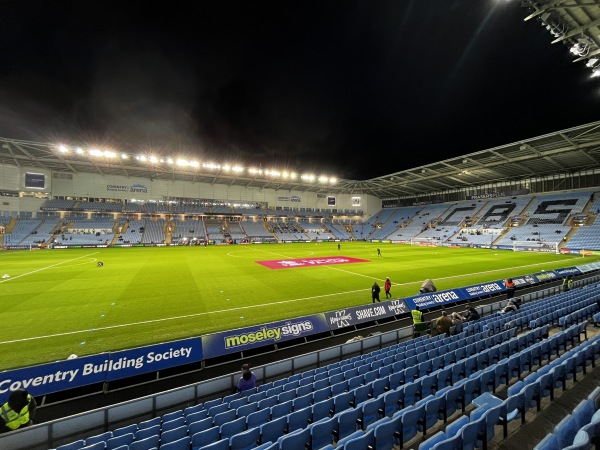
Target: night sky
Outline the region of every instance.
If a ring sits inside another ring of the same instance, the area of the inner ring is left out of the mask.
[[[563,44],[551,44],[552,36],[535,21],[523,21],[528,12],[515,0],[293,1],[145,2],[4,0],[0,2],[0,137],[111,148],[131,152],[147,150],[162,155],[184,154],[213,162],[233,161],[270,168],[288,168],[362,180],[599,120],[600,79],[590,79],[590,70],[573,58]]]

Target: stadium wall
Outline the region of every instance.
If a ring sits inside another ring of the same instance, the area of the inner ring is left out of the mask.
[[[124,200],[159,201],[169,197],[191,198],[225,200],[231,202],[266,202],[270,208],[283,207],[295,208],[344,209],[361,209],[369,217],[377,213],[383,207],[380,199],[372,195],[330,193],[324,192],[319,193],[284,189],[266,189],[226,184],[194,183],[176,180],[155,180],[146,178],[86,173],[64,173],[25,167],[17,168],[13,166],[0,165],[0,190],[9,190],[24,193],[46,193],[50,199],[60,197],[108,198]],[[45,175],[45,187],[34,189],[25,187],[25,174],[33,172]],[[23,202],[21,196],[17,205],[12,202],[11,211],[38,211],[42,201],[30,203]],[[330,204],[332,197],[334,205]]]

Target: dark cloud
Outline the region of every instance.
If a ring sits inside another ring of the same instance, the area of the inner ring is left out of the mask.
[[[0,133],[2,137],[51,141],[103,142],[132,151],[149,147],[164,152],[187,152],[212,161],[231,159],[246,163],[324,171],[345,178],[364,179],[406,169],[455,155],[473,152],[596,120],[595,86],[582,65],[572,63],[566,48],[550,44],[551,36],[533,21],[523,22],[526,12],[515,2],[425,0],[401,2],[198,2],[27,2],[7,1],[0,3],[3,25],[0,34]]]

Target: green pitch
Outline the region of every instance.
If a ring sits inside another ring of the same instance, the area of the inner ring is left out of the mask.
[[[336,243],[276,244],[194,247],[90,249],[0,252],[0,275],[8,274],[11,278],[0,278],[0,299],[2,306],[2,326],[0,330],[0,370],[65,359],[72,354],[80,356],[174,340],[336,309],[370,303],[370,287],[376,279],[382,287],[386,276],[391,278],[393,298],[415,296],[424,278],[431,278],[441,290],[545,270],[591,262],[595,259],[563,255],[475,249],[432,248],[403,245],[358,243],[342,243],[339,251]],[[371,262],[273,270],[256,263],[260,260],[275,260],[326,256],[344,256],[369,260]],[[376,255],[379,246],[383,257]]]

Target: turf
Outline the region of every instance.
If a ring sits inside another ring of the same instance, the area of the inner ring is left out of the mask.
[[[436,248],[389,244],[356,242],[341,244],[341,250],[333,243],[274,244],[196,247],[84,249],[32,251],[6,251],[0,253],[0,273],[11,277],[0,279],[0,299],[3,311],[3,325],[0,329],[0,370],[64,359],[73,353],[80,356],[197,336],[213,332],[370,303],[370,287],[376,279],[382,287],[386,275],[393,281],[392,293],[395,299],[415,295],[424,279],[432,278],[439,290],[590,262],[595,259],[563,255],[475,249]],[[262,260],[317,257],[344,256],[369,260],[359,263],[272,270],[257,263]],[[382,257],[377,257],[376,247],[381,248]],[[99,260],[104,262],[103,268],[96,265]]]

